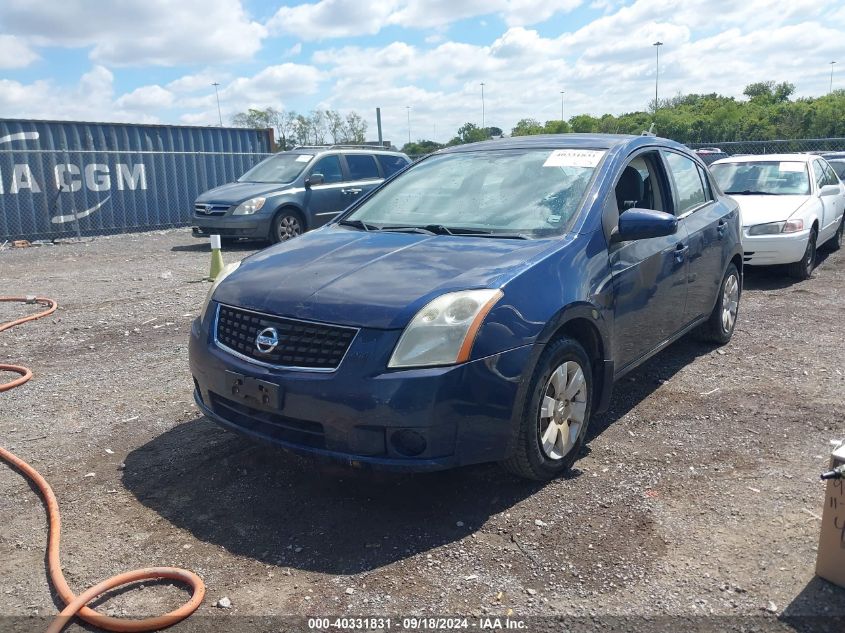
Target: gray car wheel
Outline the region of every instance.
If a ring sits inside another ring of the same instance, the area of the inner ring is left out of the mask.
[[[270,238],[272,242],[276,243],[289,240],[298,236],[304,232],[302,220],[298,213],[292,210],[283,209],[276,216],[272,224]]]

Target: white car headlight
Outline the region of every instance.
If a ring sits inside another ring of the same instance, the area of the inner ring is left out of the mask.
[[[771,235],[785,233],[791,233],[803,230],[804,226],[803,219],[793,219],[791,220],[755,225],[748,228],[748,236]]]
[[[207,310],[210,304],[213,294],[221,282],[229,275],[239,268],[241,262],[237,261],[229,264],[224,267],[210,287],[205,299],[200,315],[200,320],[204,322]]]
[[[484,319],[495,304],[504,295],[499,289],[483,289],[447,293],[431,301],[418,312],[405,329],[388,363],[389,368],[447,365],[465,362],[469,357],[477,333]]]
[[[263,207],[266,199],[263,197],[256,197],[239,204],[233,212],[233,215],[250,215],[255,213]]]

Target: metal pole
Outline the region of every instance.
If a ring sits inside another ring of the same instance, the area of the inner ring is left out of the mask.
[[[485,83],[483,82],[480,84],[481,88],[482,111],[482,129],[485,129],[485,108],[484,89]]]
[[[656,64],[655,87],[655,91],[654,112],[656,115],[658,108],[658,93],[659,71],[659,47],[663,45],[663,43],[657,40],[653,45],[656,51]]]
[[[222,115],[220,105],[218,87],[220,84],[216,82],[212,83],[215,88],[215,92],[217,104],[218,113],[219,121],[219,126],[223,128]]]
[[[561,97],[561,121],[565,121],[564,108],[564,91],[560,91]]]
[[[829,93],[832,93],[833,71],[833,69],[834,65],[838,62],[834,61],[830,61],[830,78]]]
[[[406,106],[407,114],[408,136],[408,142],[410,145],[411,141],[411,131],[410,110],[410,106]]]
[[[377,107],[376,110],[377,127],[378,133],[378,138],[379,146],[382,147],[384,146],[383,142],[382,127],[381,116],[381,112],[379,107]]]

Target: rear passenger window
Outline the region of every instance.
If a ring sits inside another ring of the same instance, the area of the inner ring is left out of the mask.
[[[318,161],[310,173],[321,173],[324,177],[324,184],[342,182],[342,174],[340,162],[338,156],[334,155],[330,155],[323,158]]]
[[[385,178],[389,177],[404,168],[408,163],[402,156],[382,155],[377,155],[378,160],[381,165]]]
[[[356,154],[346,154],[346,160],[351,180],[359,180],[380,178],[374,157],[372,155]]]
[[[676,187],[678,200],[678,208],[675,214],[680,215],[702,204],[707,200],[698,168],[695,162],[688,158],[679,154],[667,152],[665,156]]]

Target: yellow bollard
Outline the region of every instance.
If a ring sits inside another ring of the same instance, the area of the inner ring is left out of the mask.
[[[209,275],[207,279],[214,282],[224,266],[221,250],[221,239],[220,235],[211,235],[210,238],[211,249],[212,255]]]

